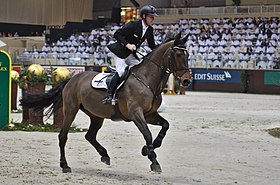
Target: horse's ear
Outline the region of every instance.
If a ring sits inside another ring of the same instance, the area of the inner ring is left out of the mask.
[[[188,38],[190,34],[189,33],[180,41],[185,44],[188,39]]]
[[[176,46],[180,44],[181,32],[179,32],[175,37],[174,46]]]

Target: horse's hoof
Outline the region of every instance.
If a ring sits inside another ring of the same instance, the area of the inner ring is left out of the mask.
[[[143,156],[147,156],[148,154],[148,150],[146,144],[144,147],[143,145],[142,151],[143,152],[141,152]]]
[[[110,165],[110,159],[111,158],[107,157],[102,156],[101,158],[101,162],[106,163],[104,164]]]
[[[63,168],[62,171],[64,173],[71,173],[71,168],[69,167],[65,167],[67,168]]]
[[[160,173],[162,172],[161,168],[159,164],[152,164],[150,165],[151,171],[155,172]]]

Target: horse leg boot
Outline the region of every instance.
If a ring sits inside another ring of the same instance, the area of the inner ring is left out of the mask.
[[[117,72],[116,72],[110,82],[109,87],[108,85],[107,96],[103,99],[102,103],[103,101],[103,104],[108,104],[112,102],[113,96],[119,83],[120,78]]]

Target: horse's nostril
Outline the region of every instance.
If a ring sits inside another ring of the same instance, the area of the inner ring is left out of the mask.
[[[183,87],[184,86],[187,86],[192,82],[188,79],[184,79],[182,82]]]

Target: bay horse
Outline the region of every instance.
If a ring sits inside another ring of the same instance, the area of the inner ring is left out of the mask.
[[[142,149],[142,155],[147,156],[151,163],[150,167],[152,171],[161,173],[161,168],[156,156],[155,149],[160,147],[169,127],[169,122],[161,116],[157,112],[162,100],[162,84],[166,82],[171,72],[180,81],[182,85],[187,86],[192,82],[192,75],[188,65],[188,53],[184,44],[187,40],[187,36],[181,39],[181,32],[174,39],[160,45],[144,58],[140,64],[131,68],[126,81],[117,92],[118,103],[114,106],[110,104],[103,104],[102,100],[106,94],[106,89],[93,89],[90,84],[93,78],[99,72],[90,71],[82,72],[59,84],[48,91],[40,94],[30,94],[24,97],[20,100],[22,106],[37,108],[45,108],[49,107],[47,114],[48,116],[62,106],[64,115],[63,125],[59,134],[60,160],[60,166],[64,173],[71,172],[71,168],[68,166],[65,154],[65,147],[68,136],[69,129],[78,111],[81,110],[87,114],[90,118],[90,125],[85,137],[93,146],[101,156],[101,161],[110,166],[110,158],[105,148],[96,140],[97,134],[103,123],[104,119],[110,119],[121,118],[126,121],[133,121],[143,136],[146,143]],[[154,141],[147,124],[162,126]]]

